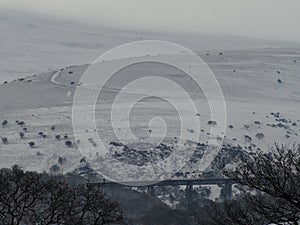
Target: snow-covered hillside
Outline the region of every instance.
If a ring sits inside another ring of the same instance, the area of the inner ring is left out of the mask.
[[[9,167],[16,163],[29,170],[63,172],[86,167],[78,164],[84,162],[78,148],[81,143],[75,141],[72,128],[72,104],[75,91],[80,83],[80,78],[91,62],[104,52],[121,44],[139,40],[156,39],[174,42],[186,46],[198,54],[211,68],[219,82],[225,97],[227,110],[227,126],[224,143],[227,150],[231,146],[238,146],[249,151],[267,148],[275,143],[292,144],[299,141],[300,129],[300,44],[250,39],[225,35],[204,35],[153,34],[142,32],[128,31],[99,27],[36,15],[6,11],[1,11],[0,18],[0,84],[0,117],[0,121],[6,121],[0,129],[0,138],[4,138],[4,143],[0,143],[0,167]],[[105,140],[107,146],[112,149],[112,153],[118,160],[137,165],[167,157],[170,152],[170,146],[175,143],[179,135],[177,115],[170,106],[151,98],[138,106],[134,113],[132,130],[141,140],[149,135],[148,123],[152,116],[162,115],[169,122],[167,144],[157,146],[141,145],[152,150],[150,154],[134,144],[118,143],[110,125],[110,102],[127,82],[142,75],[160,75],[170,79],[181,85],[195,101],[203,103],[203,112],[195,116],[187,107],[185,117],[199,116],[201,124],[201,136],[205,141],[210,134],[210,117],[205,96],[185,74],[169,67],[149,63],[129,67],[121,71],[122,79],[112,78],[105,88],[103,94],[104,103],[97,107],[97,129]],[[201,159],[201,145],[197,143],[189,143],[190,147],[197,149],[195,159],[185,168],[185,172],[197,171],[197,157]],[[194,133],[192,127],[185,132]],[[34,142],[34,148],[29,146],[29,142]],[[173,55],[174,60],[181,55]],[[20,132],[24,132],[24,137],[20,137]],[[172,96],[172,90],[166,91]],[[165,87],[157,85],[157,89]],[[219,126],[219,120],[214,126]],[[213,165],[210,169],[215,169]]]
[[[295,47],[295,45],[281,42],[255,40],[227,35],[209,35],[205,34],[201,35],[152,34],[145,32],[127,31],[76,23],[58,18],[52,18],[41,15],[26,14],[22,12],[8,11],[0,10],[0,39],[1,43],[0,58],[0,83],[26,75],[37,74],[48,70],[52,70],[69,65],[89,63],[106,51],[121,44],[144,39],[154,39],[172,41],[183,45],[195,51],[200,51],[206,49],[249,49],[267,47]]]
[[[199,55],[206,61],[216,75],[225,96],[228,117],[224,145],[239,146],[250,151],[257,149],[266,149],[275,143],[291,144],[299,141],[300,127],[300,94],[299,90],[300,80],[300,48],[267,48],[263,49],[222,50],[222,55],[220,50],[200,51]],[[83,73],[88,65],[73,66],[35,76],[6,83],[0,86],[0,101],[1,121],[7,120],[8,124],[0,128],[0,136],[9,139],[7,144],[0,143],[1,158],[0,163],[3,168],[15,164],[19,164],[27,169],[32,169],[40,171],[54,169],[53,165],[58,165],[60,170],[64,172],[72,170],[78,166],[82,158],[77,147],[82,143],[76,143],[73,137],[71,118],[71,107],[75,90]],[[142,137],[144,132],[148,132],[145,121],[149,116],[165,112],[167,120],[173,121],[173,116],[163,104],[158,107],[148,107],[142,104],[135,114],[135,128]],[[177,71],[166,68],[157,68],[163,74],[181,84],[190,91],[194,99],[202,99],[202,95],[194,95],[193,83]],[[103,114],[98,115],[97,128],[107,141],[107,145],[116,140],[110,131],[110,122]],[[152,74],[151,67],[137,65],[122,72],[127,76],[137,76],[142,73]],[[110,95],[119,91],[122,86],[120,79],[116,79],[111,81],[103,93],[111,101]],[[210,115],[200,114],[202,124],[201,136],[208,136],[210,128],[207,124]],[[127,150],[136,156],[127,157],[131,160],[135,157],[140,160],[144,160],[143,156],[139,155],[134,146],[126,146]],[[116,156],[121,160],[126,160],[123,147],[119,148]],[[191,172],[197,169],[197,161],[187,166],[185,170]],[[176,137],[178,131],[171,128],[170,137]],[[33,140],[36,145],[33,149],[27,144]],[[109,102],[104,104],[102,109],[109,109]],[[66,146],[67,139],[73,143],[71,147]],[[19,138],[19,132],[24,132],[25,138]],[[24,125],[18,125],[19,121],[25,121]],[[159,147],[164,153],[167,148]],[[40,135],[39,132],[43,132],[46,136]],[[59,139],[54,136],[61,135]],[[156,101],[154,105],[158,106]]]

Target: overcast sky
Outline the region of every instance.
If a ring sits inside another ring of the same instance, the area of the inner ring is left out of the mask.
[[[300,42],[300,31],[299,27],[300,19],[300,0],[0,0],[0,7],[56,15],[86,22],[123,28],[165,31],[172,32],[213,33],[233,34],[249,37],[257,37]]]

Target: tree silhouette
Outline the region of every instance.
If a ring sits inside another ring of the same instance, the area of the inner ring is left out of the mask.
[[[11,169],[0,169],[0,224],[11,225],[37,225],[35,224],[44,225],[56,224],[65,225],[94,225],[125,224],[122,213],[117,205],[104,194],[98,186],[92,186],[85,184],[78,186],[71,186],[65,181],[58,181],[55,176],[42,175],[35,172],[23,171],[19,166],[15,166]]]
[[[278,224],[299,224],[300,216],[300,146],[294,146],[290,147],[277,145],[270,151],[266,153],[259,151],[244,158],[241,161],[235,168],[225,170],[224,174],[245,187],[245,191],[234,199],[234,200],[219,204],[217,203],[213,204],[210,211],[211,213],[212,224],[227,224],[238,225],[255,224],[259,225],[275,223]]]

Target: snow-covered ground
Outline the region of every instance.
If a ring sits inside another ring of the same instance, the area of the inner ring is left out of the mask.
[[[225,143],[254,149],[261,148],[266,148],[276,143],[293,143],[299,140],[300,125],[299,108],[300,93],[298,89],[300,82],[300,49],[277,49],[242,50],[224,51],[223,55],[219,55],[219,51],[211,51],[208,56],[205,51],[201,56],[208,64],[216,75],[222,88],[225,97],[227,109],[227,125],[233,126],[227,129],[225,135]],[[67,135],[74,143],[71,120],[71,107],[74,93],[80,78],[88,65],[75,66],[7,83],[0,86],[1,106],[0,104],[1,120],[8,120],[8,125],[0,129],[0,136],[8,138],[8,145],[0,143],[1,159],[1,166],[5,167],[20,163],[25,169],[48,170],[55,157],[62,157],[68,160],[61,165],[64,171],[69,171],[80,160],[81,156],[76,146],[67,147],[64,140],[56,140],[55,135]],[[150,99],[147,106],[143,105],[135,112],[135,126],[141,136],[148,131],[144,120],[150,115],[165,113],[167,120],[172,121],[174,115],[168,112],[169,108],[156,102],[152,108]],[[100,133],[104,135],[108,143],[115,140],[110,132],[110,122],[105,115],[101,114],[98,118],[97,125]],[[182,84],[187,89],[193,89],[193,84],[175,71],[161,68],[160,72]],[[117,93],[122,84],[116,79],[109,83],[103,95],[110,99],[111,93]],[[151,72],[147,66],[138,68],[129,68],[123,73],[134,77],[143,72]],[[203,129],[200,135],[207,136],[210,128],[206,123],[209,119],[209,115],[200,115]],[[23,127],[27,128],[24,139],[20,139],[19,134],[23,129]],[[29,140],[36,142],[36,147],[31,149],[28,144]],[[169,136],[177,136],[176,125]],[[25,121],[26,124],[22,127],[14,121]],[[44,132],[48,137],[42,138],[37,132]],[[109,102],[103,105],[109,112]],[[202,99],[201,94],[193,97]],[[55,131],[50,130],[55,124]],[[244,136],[249,136],[252,140]]]
[[[246,148],[250,151],[258,148],[266,149],[275,143],[292,144],[299,141],[300,127],[300,45],[280,42],[253,40],[239,37],[208,35],[197,35],[185,36],[122,31],[103,28],[98,28],[50,19],[42,19],[38,16],[29,16],[25,14],[11,15],[7,12],[3,12],[0,17],[1,40],[2,46],[0,52],[0,81],[9,80],[29,75],[25,78],[0,85],[0,121],[7,120],[8,125],[0,128],[0,137],[8,137],[8,144],[0,143],[0,167],[7,167],[18,164],[27,169],[40,171],[49,170],[52,165],[57,164],[64,172],[72,170],[76,167],[82,157],[80,153],[73,137],[71,108],[75,91],[80,82],[80,78],[88,66],[87,64],[107,50],[120,44],[143,39],[162,39],[182,44],[194,51],[208,64],[218,79],[225,97],[227,110],[227,125],[225,143]],[[184,87],[195,101],[203,102],[204,108],[200,114],[201,128],[201,135],[205,138],[209,136],[210,128],[207,123],[210,119],[203,93],[182,73],[168,67],[153,66],[149,64],[126,68],[121,72],[124,79],[113,78],[104,89],[103,100],[111,100],[127,81],[137,77],[141,74],[154,75],[162,75],[173,80]],[[141,139],[149,135],[148,123],[151,116],[163,115],[170,124],[169,138],[178,136],[176,115],[169,106],[150,98],[134,112],[133,125],[132,129]],[[107,145],[116,138],[110,128],[109,112],[110,101],[105,102],[97,109],[97,127],[99,132],[105,139]],[[65,144],[65,140],[71,140],[74,145],[68,148]],[[33,140],[37,145],[32,148],[27,144]],[[26,125],[20,126],[14,121],[24,121]],[[20,131],[26,135],[22,140],[19,136]],[[56,140],[55,135],[61,135],[61,140]],[[187,108],[186,117],[192,116]],[[198,166],[192,165],[190,170],[195,170]],[[45,138],[37,133],[44,132]],[[30,74],[42,72],[39,76]],[[65,66],[76,64],[82,66]]]

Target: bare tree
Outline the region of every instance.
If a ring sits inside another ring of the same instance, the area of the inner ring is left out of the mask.
[[[104,195],[102,191],[99,186],[93,185],[80,185],[76,190],[75,197],[72,202],[74,207],[69,208],[68,214],[68,218],[67,223],[70,224],[83,224],[81,225],[88,224],[95,225],[118,224],[124,224],[123,216],[117,204]]]
[[[54,224],[66,224],[65,222],[66,212],[68,208],[73,207],[71,199],[74,197],[74,193],[68,184],[64,182],[58,182],[51,179],[45,182],[44,185],[46,191],[40,201],[40,206],[36,207],[30,212],[28,216],[33,224],[47,225]]]
[[[1,185],[0,192],[0,200],[1,216],[0,218],[1,224],[9,224],[13,225],[17,224],[24,224],[29,213],[32,209],[38,205],[39,200],[40,196],[44,194],[45,189],[44,188],[43,183],[38,173],[32,172],[25,172],[21,170],[18,166],[13,166],[12,170],[6,169],[1,169],[0,172]]]
[[[53,177],[48,175],[46,178],[35,172],[25,172],[19,166],[15,166],[11,169],[0,169],[0,224],[11,225],[37,225],[52,225],[56,224],[67,225],[93,225],[124,224],[123,216],[117,204],[112,201],[103,193],[99,187],[83,184],[80,186],[71,186],[67,183],[63,181],[58,181]]]
[[[291,224],[295,225],[300,223],[300,150],[300,146],[295,145],[291,147],[277,145],[266,153],[260,151],[247,157],[242,159],[240,163],[233,169],[224,170],[224,174],[234,180],[248,189],[248,193],[242,193],[236,199],[222,203],[214,203],[210,208],[211,218],[214,224],[237,224],[241,225],[256,224],[268,224],[272,223],[281,224]]]

